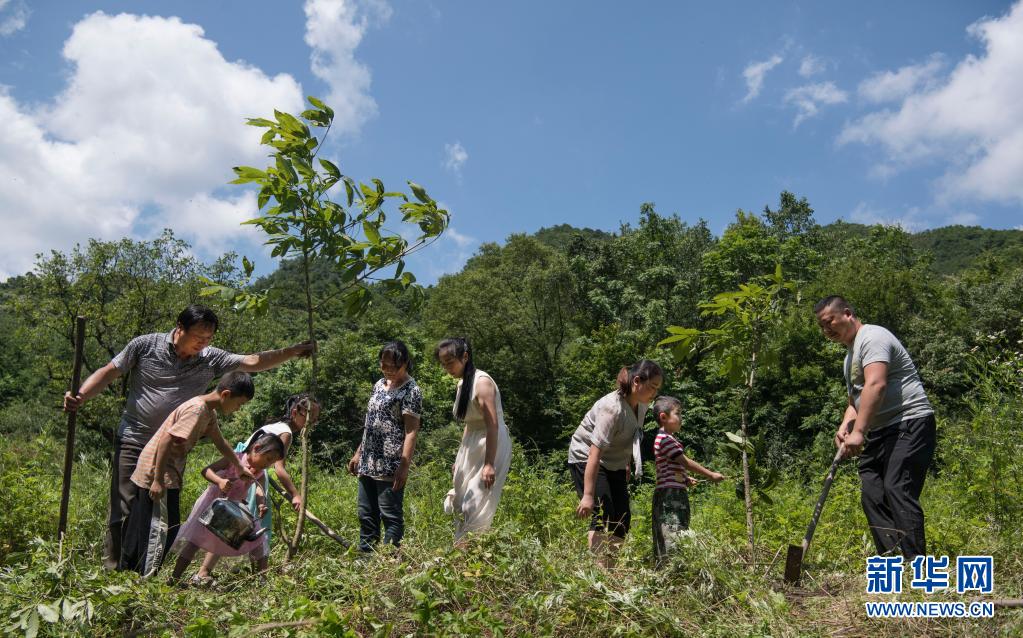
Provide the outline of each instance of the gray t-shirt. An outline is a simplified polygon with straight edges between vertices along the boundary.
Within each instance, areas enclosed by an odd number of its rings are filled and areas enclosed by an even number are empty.
[[[634,443],[642,434],[642,425],[647,407],[644,403],[638,404],[638,415],[628,404],[624,396],[615,390],[599,399],[587,413],[573,435],[569,447],[569,463],[587,463],[591,444],[602,450],[600,463],[607,470],[626,470],[633,457]]]
[[[926,416],[934,413],[914,364],[905,348],[891,332],[880,326],[864,324],[857,333],[852,346],[847,353],[844,365],[844,374],[849,395],[853,398],[853,403],[858,411],[865,380],[863,369],[871,363],[882,362],[887,364],[886,392],[867,430],[879,429],[910,419]]]
[[[213,379],[233,370],[242,363],[243,356],[209,346],[187,360],[179,359],[174,349],[171,333],[153,333],[133,338],[112,361],[122,374],[130,373],[128,394],[119,429],[119,435],[124,442],[144,445],[156,432],[170,413],[181,404],[205,391]]]

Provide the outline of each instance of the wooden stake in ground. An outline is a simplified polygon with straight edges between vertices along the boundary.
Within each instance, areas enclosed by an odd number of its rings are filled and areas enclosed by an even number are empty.
[[[59,541],[62,541],[66,530],[75,442],[77,410],[68,411],[68,419],[63,474],[63,478],[57,536]],[[70,391],[72,396],[77,396],[80,387],[85,325],[86,317],[79,316],[76,320],[76,330],[74,343],[75,351]]]

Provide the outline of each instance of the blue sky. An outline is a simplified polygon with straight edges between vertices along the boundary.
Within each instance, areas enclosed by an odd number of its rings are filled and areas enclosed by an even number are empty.
[[[328,149],[354,178],[380,177],[392,188],[414,179],[453,212],[452,230],[413,264],[424,282],[458,269],[480,243],[558,223],[609,229],[633,220],[645,200],[690,222],[706,218],[715,232],[723,230],[738,209],[760,210],[785,188],[809,199],[820,221],[896,222],[911,230],[961,223],[1008,229],[1023,226],[1023,55],[1023,2],[714,3],[526,2],[503,3],[365,0],[308,0],[300,2],[43,2],[0,0],[0,117],[7,129],[0,146],[0,211],[11,244],[0,256],[0,278],[29,270],[36,252],[67,248],[87,238],[149,237],[169,225],[205,259],[233,249],[257,258],[262,270],[272,267],[254,233],[236,227],[254,211],[251,193],[225,185],[233,164],[262,162],[257,132],[240,124],[243,117],[299,108],[302,95],[326,98],[338,113],[338,130]]]

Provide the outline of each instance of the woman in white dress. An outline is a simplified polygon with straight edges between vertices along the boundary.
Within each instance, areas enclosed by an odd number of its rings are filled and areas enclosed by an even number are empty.
[[[453,468],[453,489],[446,495],[445,512],[456,516],[455,543],[460,544],[467,533],[483,531],[489,528],[495,514],[509,469],[511,457],[511,440],[504,418],[500,392],[494,380],[486,373],[475,368],[470,346],[464,338],[444,339],[435,350],[435,356],[448,375],[460,379],[453,409],[455,419],[465,424],[464,432]]]

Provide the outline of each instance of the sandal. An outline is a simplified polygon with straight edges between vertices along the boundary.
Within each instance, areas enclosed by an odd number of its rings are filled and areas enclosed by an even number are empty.
[[[214,580],[211,576],[200,576],[199,574],[195,574],[188,582],[188,586],[198,588],[207,588],[212,587]]]

